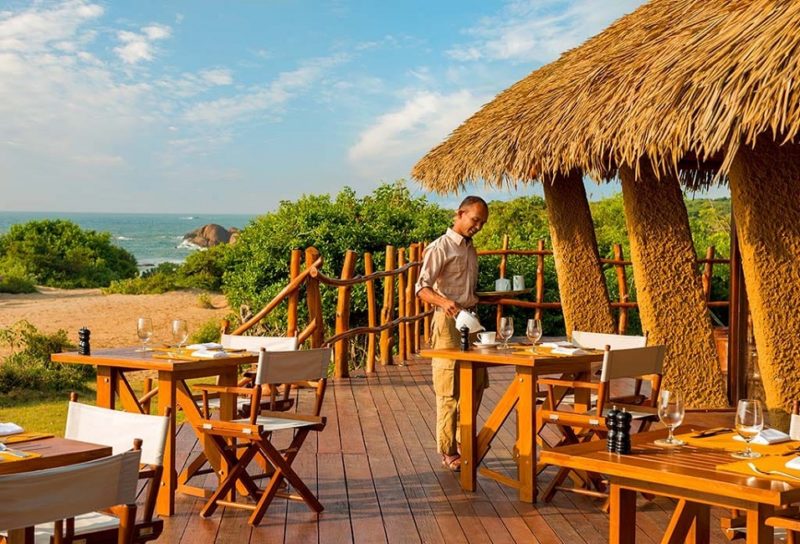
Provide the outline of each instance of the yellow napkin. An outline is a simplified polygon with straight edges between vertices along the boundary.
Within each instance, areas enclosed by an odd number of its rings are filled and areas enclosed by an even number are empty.
[[[2,437],[0,437],[0,443],[11,444],[21,442],[30,441],[53,437],[53,434],[33,432],[23,432],[18,434]]]
[[[712,436],[704,437],[693,437],[693,433],[688,433],[675,436],[691,446],[728,451],[732,452],[744,450],[745,446],[744,442],[734,440],[733,437],[738,435],[734,432],[727,432]],[[800,447],[800,441],[790,441],[777,444],[767,445],[751,444],[751,450],[767,455],[775,455],[779,456],[788,451]]]
[[[38,453],[28,452],[18,450],[14,450],[24,454],[27,456],[22,457],[5,452],[0,452],[0,462],[14,461],[18,461],[32,458],[41,457],[42,455]]]
[[[791,469],[786,467],[787,457],[779,456],[766,456],[757,459],[737,461],[716,466],[717,470],[742,474],[753,477],[765,478],[790,483],[796,485],[800,485],[800,470]],[[797,477],[798,479],[784,477],[780,475],[766,475],[757,473],[749,467],[750,462],[763,471],[780,471]]]

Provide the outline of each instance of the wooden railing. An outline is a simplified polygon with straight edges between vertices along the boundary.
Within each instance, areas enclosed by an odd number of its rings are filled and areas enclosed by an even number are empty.
[[[358,256],[352,249],[346,252],[340,278],[330,277],[321,271],[323,259],[314,247],[305,250],[305,268],[301,270],[302,251],[298,249],[292,251],[290,263],[290,282],[264,308],[233,331],[233,334],[242,334],[251,329],[278,307],[282,302],[287,301],[287,336],[298,336],[298,343],[309,341],[311,347],[334,346],[334,377],[349,377],[350,339],[356,335],[367,334],[366,371],[373,372],[378,349],[382,364],[393,364],[394,331],[397,330],[397,358],[403,362],[420,349],[422,341],[427,342],[432,310],[415,296],[414,287],[418,274],[423,245],[418,243],[405,248],[386,247],[384,271],[375,272],[371,252],[363,255],[364,275],[354,275]],[[324,316],[320,284],[338,289],[334,335],[325,339]],[[364,284],[367,297],[367,326],[350,328],[352,288]],[[300,332],[298,321],[301,288],[305,288],[308,323]],[[383,299],[380,313],[377,308],[375,283],[378,279],[383,281]],[[222,329],[227,330],[225,322]]]
[[[509,237],[505,234],[501,249],[477,251],[479,256],[500,255],[498,278],[506,278],[508,257],[512,255],[536,257],[537,263],[534,296],[534,300],[522,300],[515,298],[502,298],[481,304],[496,304],[498,325],[504,306],[512,306],[534,309],[535,318],[541,319],[543,310],[561,310],[561,303],[557,301],[544,301],[545,270],[545,256],[553,256],[553,251],[545,249],[544,239],[539,241],[536,249],[509,249]],[[621,244],[613,244],[614,259],[601,258],[600,262],[605,267],[613,267],[616,272],[618,299],[610,303],[611,307],[618,310],[617,330],[618,334],[625,334],[628,330],[629,311],[638,307],[638,303],[629,300],[630,294],[627,267],[632,265],[631,260],[625,260]],[[714,264],[730,265],[729,260],[716,258],[716,249],[712,246],[707,249],[705,258],[696,260],[698,265],[703,267],[701,275],[703,291],[709,308],[726,307],[730,304],[728,300],[711,300],[711,281]]]
[[[376,272],[371,252],[362,254],[364,275],[355,275],[359,255],[351,250],[346,251],[340,277],[331,277],[322,272],[323,258],[315,248],[291,251],[289,282],[265,307],[234,330],[232,334],[242,334],[254,327],[285,301],[287,305],[286,336],[298,336],[298,343],[309,342],[311,347],[330,345],[334,348],[334,377],[349,377],[350,340],[357,335],[367,335],[366,372],[373,372],[378,358],[382,364],[393,364],[395,344],[397,360],[404,361],[421,349],[423,343],[428,343],[432,309],[415,296],[414,288],[418,276],[424,244],[417,243],[405,248],[385,247],[384,270]],[[552,250],[545,249],[544,239],[539,241],[536,249],[509,249],[509,237],[505,235],[501,249],[478,251],[479,256],[500,256],[499,277],[505,278],[508,271],[508,256],[533,256],[537,262],[532,301],[512,297],[496,299],[482,304],[496,304],[498,321],[506,306],[532,308],[536,317],[540,319],[544,310],[562,310],[560,301],[545,301],[545,258],[553,255]],[[630,294],[627,268],[632,262],[624,258],[622,245],[614,244],[614,259],[600,259],[603,267],[613,267],[616,272],[618,299],[610,303],[611,307],[618,310],[617,331],[622,335],[628,331],[629,311],[637,307],[637,302],[629,300]],[[697,261],[702,268],[702,285],[709,308],[728,306],[728,301],[711,301],[711,281],[714,264],[729,264],[728,260],[715,258],[715,248],[709,247],[705,258]],[[367,301],[367,326],[350,327],[352,289],[364,284]],[[322,300],[321,285],[337,289],[334,333],[326,338]],[[299,307],[303,288],[309,321],[301,330],[299,324]],[[376,284],[382,281],[383,295],[380,310],[378,308]],[[227,323],[222,328],[227,332]]]

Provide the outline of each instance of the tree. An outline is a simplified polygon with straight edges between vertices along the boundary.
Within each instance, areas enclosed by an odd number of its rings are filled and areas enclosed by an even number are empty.
[[[113,244],[109,233],[81,229],[77,224],[66,220],[42,220],[13,225],[5,235],[0,236],[0,270],[12,270],[31,278],[39,284],[56,287],[69,288],[107,286],[112,280],[133,277],[138,273],[136,260],[131,253]]]

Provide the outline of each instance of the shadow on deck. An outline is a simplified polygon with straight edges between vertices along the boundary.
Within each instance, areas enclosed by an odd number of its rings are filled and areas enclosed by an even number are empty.
[[[248,511],[221,507],[209,520],[199,517],[202,500],[179,494],[174,516],[166,519],[161,543],[270,543],[385,542],[462,543],[565,542],[573,544],[607,542],[608,518],[600,509],[601,501],[561,492],[552,503],[529,505],[518,501],[516,491],[479,475],[476,493],[462,492],[457,475],[442,468],[434,443],[435,402],[428,359],[416,359],[403,366],[379,367],[375,375],[365,376],[361,371],[352,378],[330,382],[323,411],[329,426],[317,437],[311,436],[293,466],[317,495],[326,509],[318,516],[301,503],[275,499],[261,525],[254,529],[247,524]],[[667,498],[658,498],[652,502],[639,501],[637,541],[644,543],[659,542],[675,504]],[[493,469],[512,475],[515,468],[512,458],[514,422],[509,420],[494,442],[485,462]],[[490,368],[492,385],[484,397],[480,416],[487,416],[514,374],[509,368]],[[193,433],[185,426],[180,430],[177,455],[184,464],[198,444]],[[693,422],[710,426],[731,419],[726,415],[696,415]],[[727,542],[716,520],[712,519],[712,542]],[[540,476],[540,489],[549,481],[555,471],[551,467]],[[214,486],[207,476],[206,487]],[[717,519],[721,511],[711,511]]]

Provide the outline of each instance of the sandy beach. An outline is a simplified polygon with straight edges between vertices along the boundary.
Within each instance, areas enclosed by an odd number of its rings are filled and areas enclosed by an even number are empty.
[[[186,320],[191,334],[209,320],[220,320],[230,312],[226,298],[222,295],[210,295],[214,309],[202,308],[198,300],[199,292],[179,291],[156,295],[103,295],[99,289],[83,289],[65,290],[42,287],[39,293],[15,295],[0,293],[0,327],[5,328],[20,320],[28,320],[41,331],[54,332],[62,328],[67,331],[71,340],[77,344],[77,330],[86,325],[91,331],[91,342],[93,347],[114,347],[137,344],[136,317],[145,316],[152,318],[155,331],[154,342],[171,341],[170,324],[172,319],[180,318]],[[2,345],[0,354],[7,354],[10,350]]]

